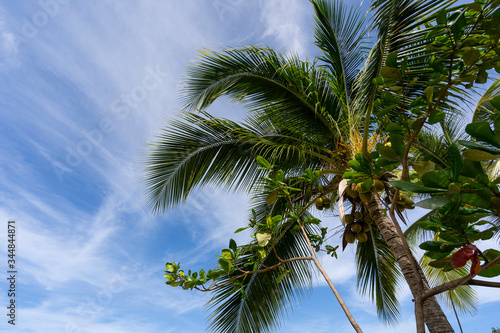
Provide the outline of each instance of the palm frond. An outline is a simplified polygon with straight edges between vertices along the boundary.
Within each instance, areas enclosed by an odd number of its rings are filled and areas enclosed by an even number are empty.
[[[181,120],[172,121],[159,137],[158,141],[152,145],[152,149],[147,158],[147,167],[145,176],[148,198],[153,210],[159,213],[185,199],[189,192],[199,185],[210,184],[221,186],[227,189],[234,188],[247,193],[263,174],[256,165],[255,158],[260,155],[270,160],[280,168],[287,170],[317,164],[326,164],[332,162],[329,157],[330,153],[328,149],[311,143],[284,131],[280,133],[269,123],[253,123],[249,126],[224,119],[218,119],[205,114],[184,113]]]
[[[323,70],[315,68],[315,64],[301,61],[292,55],[284,56],[268,48],[250,46],[245,48],[225,50],[220,52],[206,50],[200,53],[199,59],[190,66],[187,72],[186,87],[183,91],[183,95],[187,108],[192,110],[197,109],[204,110],[218,98],[222,96],[226,96],[234,101],[245,103],[252,110],[261,110],[272,105],[273,111],[288,116],[308,114],[309,121],[316,121],[316,127],[322,127],[322,130],[337,135],[337,130],[334,125],[334,121],[339,118],[341,112],[337,96],[332,92],[332,88],[328,81],[327,73]]]
[[[376,0],[372,2],[373,18],[373,27],[377,29],[377,40],[371,50],[355,83],[356,96],[354,100],[354,106],[370,116],[373,111],[372,106],[378,94],[377,87],[373,82],[376,77],[380,76],[380,72],[385,63],[386,58],[389,54],[398,51],[399,59],[408,58],[408,71],[415,73],[424,84],[425,76],[430,74],[428,60],[430,56],[425,46],[432,41],[425,35],[434,27],[420,27],[432,17],[432,13],[450,5],[454,1],[430,0]],[[406,92],[407,96],[419,96],[423,90],[422,85],[417,82],[412,86],[411,91]],[[366,134],[369,129],[365,128]]]
[[[490,101],[494,98],[500,96],[500,76],[492,84],[481,97],[475,109],[473,117],[473,122],[482,121],[491,121],[490,117],[495,109]]]
[[[429,216],[435,212],[430,210],[430,212],[421,217],[410,225],[404,232],[404,235],[408,242],[411,248],[415,248],[416,245],[420,243],[423,239],[428,238],[426,239],[433,238],[434,232],[420,228],[418,224],[419,222],[428,220]]]
[[[415,149],[413,153],[416,161],[431,161],[435,163],[438,168],[445,168],[451,165],[448,159],[448,150],[451,144],[456,142],[459,140],[465,140],[467,136],[464,130],[464,118],[459,117],[445,117],[446,120],[441,122],[441,132],[434,130],[426,129],[422,131],[414,142],[414,147]],[[458,115],[461,110],[457,110]]]
[[[462,314],[473,314],[477,309],[477,292],[471,287],[473,286],[465,285],[438,295],[441,300],[451,308],[452,308],[452,301]],[[423,256],[420,261],[424,273],[432,287],[460,278],[470,273],[467,267],[463,267],[444,272],[443,269],[439,269],[429,266],[430,258]]]
[[[468,313],[472,314],[476,309],[477,295],[474,289],[470,286],[465,285],[437,296],[443,301],[452,309],[452,301],[457,308],[463,313]],[[468,268],[464,267],[445,272],[441,269],[436,269],[429,265],[429,262],[433,260],[425,256],[421,256],[420,263],[424,273],[431,286],[436,286],[464,276],[469,274]],[[433,232],[420,228],[417,222],[427,220],[430,215],[435,213],[431,211],[416,221],[405,230],[404,234],[410,246],[414,247],[426,239],[435,239]]]
[[[273,270],[264,273],[248,275],[242,285],[245,297],[239,291],[234,291],[230,285],[216,291],[214,296],[208,303],[209,308],[213,310],[209,317],[210,323],[210,332],[251,333],[270,332],[279,327],[293,308],[306,294],[312,285],[311,264],[307,261],[294,261],[287,264],[285,268],[290,271],[290,275],[277,284],[276,280],[281,271]],[[280,258],[285,259],[310,255],[308,247],[301,233],[292,234],[290,230],[293,223],[282,224],[283,235],[275,244],[277,252]],[[269,251],[261,264],[268,266],[275,264],[277,260],[273,251]],[[243,265],[251,258],[249,253],[244,261],[240,263],[242,269],[249,269]],[[307,232],[315,232],[312,229]],[[313,228],[308,224],[308,228]]]
[[[396,296],[397,285],[402,276],[393,254],[374,225],[372,225],[367,242],[358,242],[356,253],[357,274],[358,278],[357,283],[362,294],[368,294],[376,303],[378,316],[387,323],[394,324],[398,321],[399,315],[399,303]]]
[[[323,55],[320,59],[326,63],[331,73],[331,81],[335,92],[346,109],[348,106],[351,87],[364,59],[365,44],[365,40],[367,36],[368,29],[365,25],[365,15],[360,12],[359,7],[352,6],[349,10],[341,0],[336,1],[314,0],[312,2],[315,12],[315,19],[316,23],[314,27],[315,39],[315,44],[322,50]]]

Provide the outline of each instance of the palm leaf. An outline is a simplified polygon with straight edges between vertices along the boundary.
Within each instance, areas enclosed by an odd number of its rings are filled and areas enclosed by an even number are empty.
[[[263,174],[256,165],[255,158],[260,155],[270,160],[283,170],[296,169],[313,164],[319,165],[332,162],[329,156],[329,150],[321,146],[315,145],[283,131],[279,132],[269,123],[250,123],[252,127],[223,119],[218,119],[205,114],[199,115],[191,113],[184,113],[181,120],[172,121],[159,137],[148,156],[145,180],[149,201],[154,211],[163,211],[182,200],[197,186],[205,184],[213,184],[248,192]]]
[[[444,293],[437,296],[451,308],[453,307],[452,303],[464,314],[473,314],[477,309],[477,292],[471,287],[473,286],[465,285],[452,290],[447,291]],[[425,275],[429,281],[431,287],[443,284],[456,279],[460,278],[469,274],[467,267],[463,267],[445,272],[441,269],[434,268],[429,266],[430,258],[424,256],[419,260]]]
[[[481,97],[475,109],[473,117],[473,122],[482,121],[487,121],[492,122],[490,117],[493,113],[495,109],[490,101],[494,98],[500,96],[500,78],[497,78]]]
[[[471,286],[465,285],[437,296],[451,308],[453,307],[453,303],[463,314],[468,313],[472,314],[476,309],[477,295],[474,289]],[[468,269],[464,267],[445,272],[441,269],[436,269],[428,264],[433,260],[425,256],[421,256],[420,263],[424,273],[431,286],[436,286],[464,276],[469,274]],[[435,239],[434,232],[422,229],[418,226],[418,222],[426,220],[435,211],[431,211],[410,225],[404,234],[410,245],[410,246],[414,247],[418,244],[427,239]]]
[[[279,327],[295,304],[303,298],[312,285],[311,264],[307,261],[293,261],[284,266],[290,271],[290,275],[277,284],[276,280],[281,271],[276,269],[264,273],[248,275],[241,286],[244,290],[245,297],[239,291],[234,291],[230,285],[216,291],[214,297],[209,301],[208,305],[213,311],[209,317],[210,323],[210,332],[252,333],[269,332]],[[280,258],[285,259],[310,255],[308,247],[301,233],[291,234],[290,229],[294,222],[289,222],[282,225],[282,235],[275,244],[276,250]],[[268,266],[275,264],[277,260],[273,251],[269,251],[261,264]],[[252,254],[248,254],[240,264],[242,269],[249,269],[243,265],[251,258]],[[315,232],[311,229],[307,232]],[[309,224],[305,226],[312,228]]]
[[[373,224],[368,239],[366,242],[358,242],[356,253],[357,275],[358,276],[357,283],[362,294],[368,294],[376,303],[378,316],[387,323],[394,324],[398,321],[399,315],[399,303],[396,296],[397,285],[402,276],[395,259],[381,235]]]
[[[204,110],[218,98],[224,95],[237,102],[243,102],[252,110],[261,110],[272,105],[273,110],[283,115],[308,115],[309,122],[313,121],[326,132],[334,135],[338,135],[334,124],[340,113],[337,100],[337,96],[333,93],[325,71],[315,68],[314,64],[303,62],[292,56],[284,56],[270,49],[250,46],[245,48],[226,50],[221,52],[207,51],[202,52],[199,59],[188,68],[184,98],[187,108]],[[302,117],[296,117],[294,121]],[[300,126],[300,122],[295,125]]]
[[[316,44],[322,51],[324,55],[320,59],[326,63],[331,73],[331,81],[336,94],[346,109],[348,106],[351,86],[364,60],[365,41],[368,30],[365,26],[365,16],[360,12],[359,7],[352,6],[350,10],[340,1],[331,1],[320,0],[312,2],[315,12],[315,17],[316,23],[314,29]]]

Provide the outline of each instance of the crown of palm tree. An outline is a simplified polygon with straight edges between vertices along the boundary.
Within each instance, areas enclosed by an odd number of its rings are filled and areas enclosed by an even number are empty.
[[[373,106],[379,92],[372,80],[379,76],[387,55],[396,51],[407,58],[409,68],[415,77],[424,77],[432,72],[428,67],[427,33],[433,28],[424,24],[431,20],[435,11],[449,6],[453,1],[433,0],[377,0],[372,2],[372,26],[365,26],[366,14],[355,7],[348,8],[341,1],[311,0],[315,13],[315,42],[322,54],[312,62],[302,61],[293,55],[283,55],[267,47],[248,47],[218,51],[203,50],[189,67],[182,97],[185,107],[180,120],[170,122],[153,146],[147,161],[146,183],[151,208],[156,212],[161,212],[181,202],[196,187],[209,183],[254,194],[253,206],[259,218],[284,207],[266,205],[260,184],[263,171],[258,168],[255,159],[259,155],[271,161],[289,177],[295,176],[307,168],[328,170],[334,174],[346,169],[346,158],[358,152],[371,151],[376,143],[383,141],[383,133],[378,130],[391,121],[392,113],[382,117],[373,117]],[[229,332],[265,332],[279,325],[279,314],[286,312],[294,299],[302,297],[311,284],[311,271],[308,263],[296,260],[290,267],[292,272],[289,279],[276,283],[277,272],[271,271],[253,276],[242,283],[247,299],[229,287],[217,291],[209,305],[214,309],[210,317],[212,331]],[[399,317],[396,285],[400,277],[394,258],[379,233],[374,232],[368,242],[358,245],[356,257],[358,269],[358,285],[362,293],[371,295],[375,300],[380,317],[391,324]],[[204,111],[221,96],[246,105],[250,112],[243,123],[213,117]],[[285,259],[308,254],[303,238],[287,231],[288,224],[283,224],[283,237],[275,244],[279,256]],[[435,143],[431,132],[427,131],[419,138],[420,154],[430,156],[438,163],[446,164],[446,156]],[[367,32],[376,28],[377,39],[369,50]],[[486,97],[476,113],[479,118],[489,111]],[[423,90],[417,81],[408,96],[418,96]],[[270,252],[263,263],[270,264],[277,259]],[[336,177],[324,176],[325,184],[331,183]],[[453,129],[443,124],[443,131],[453,134]],[[443,110],[454,103],[451,99],[442,105]]]

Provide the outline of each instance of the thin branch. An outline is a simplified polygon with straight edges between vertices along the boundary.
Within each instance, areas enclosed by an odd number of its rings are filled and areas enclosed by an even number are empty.
[[[487,281],[479,280],[472,279],[468,284],[471,285],[483,286],[487,287],[500,288],[500,282]]]
[[[469,273],[468,275],[458,279],[453,280],[430,289],[424,292],[422,296],[423,300],[448,290],[452,290],[458,287],[463,285],[470,284],[472,277]],[[500,255],[498,257],[491,261],[482,265],[481,268],[481,272],[500,263]],[[490,284],[490,282],[475,280],[474,284],[475,283],[482,283],[477,285],[487,286],[486,284]],[[499,287],[496,285],[495,283],[495,287]],[[487,285],[492,286],[494,285]]]
[[[323,268],[316,256],[313,249],[306,232],[302,224],[300,224],[301,226],[302,233],[308,245],[309,249],[311,253],[312,259],[319,270],[330,287],[338,301],[340,305],[344,311],[348,319],[355,330],[355,331],[359,333],[363,333],[363,332],[357,323],[347,307],[341,296],[333,284],[331,280],[326,272]]]
[[[301,260],[313,260],[315,259],[311,256],[306,256],[308,257],[297,257],[284,260],[283,260],[276,264],[259,270],[253,271],[246,271],[239,269],[237,270],[244,272],[244,273],[232,278],[223,284],[221,285],[215,284],[215,287],[211,287],[207,288],[203,286],[202,285],[203,289],[199,289],[199,288],[195,286],[194,289],[206,292],[215,290],[225,286],[240,278],[241,278],[247,275],[253,274],[257,274],[266,272],[272,270],[289,262]]]

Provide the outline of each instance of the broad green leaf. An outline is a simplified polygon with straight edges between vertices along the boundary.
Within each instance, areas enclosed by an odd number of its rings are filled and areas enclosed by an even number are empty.
[[[439,170],[433,170],[435,171],[430,171],[422,175],[421,179],[424,186],[432,188],[438,188],[445,189],[447,190],[450,183],[450,179],[448,174],[446,172]]]
[[[483,231],[470,236],[468,234],[468,239],[471,243],[472,242],[479,240],[486,240],[491,239],[494,235],[494,234],[497,229],[498,228],[494,227]]]
[[[164,273],[164,278],[170,281],[172,281],[176,279],[176,277],[172,274],[170,274],[166,273],[165,275]]]
[[[270,205],[275,203],[277,199],[278,195],[278,190],[276,190],[268,194],[268,196],[266,198],[266,203]]]
[[[436,21],[439,24],[447,24],[447,13],[445,9],[442,9],[438,11]]]
[[[222,257],[227,260],[231,260],[233,259],[232,256],[232,252],[228,249],[223,249],[222,252]]]
[[[398,124],[394,123],[391,123],[386,126],[386,131],[392,135],[393,134],[398,134],[402,135],[406,132],[405,131],[404,127]]]
[[[283,278],[287,275],[287,274],[286,270],[285,272],[280,273],[277,278],[276,280],[277,281],[275,282],[279,284]]]
[[[219,265],[222,270],[226,272],[229,272],[231,266],[229,262],[225,259],[221,258],[219,260]]]
[[[477,2],[472,3],[468,4],[468,9],[471,11],[477,12],[481,12],[482,8],[481,4]]]
[[[176,287],[180,285],[180,282],[170,281],[168,281],[165,283],[173,287]]]
[[[402,62],[401,67],[401,71],[403,74],[404,75],[408,67],[408,56],[405,56]],[[416,83],[416,78],[414,78],[414,79]],[[411,82],[410,84],[412,84]]]
[[[386,66],[394,68],[398,68],[397,60],[398,56],[396,52],[389,54],[386,59]]]
[[[370,178],[366,178],[361,184],[361,188],[362,187],[364,191],[370,191],[372,186],[373,182],[372,178],[368,177]]]
[[[396,68],[390,67],[382,67],[380,73],[383,78],[391,79],[396,81],[400,81],[402,78],[402,76],[400,70]]]
[[[404,143],[403,136],[399,134],[391,134],[390,139],[391,137],[391,145],[395,152],[401,157],[405,154],[404,153],[406,147]]]
[[[467,24],[464,13],[462,10],[455,19],[451,26],[452,33],[455,40],[455,43],[458,44],[458,42],[462,36],[464,32],[465,27]],[[454,12],[451,17],[453,17],[453,14],[455,14]]]
[[[265,159],[261,156],[257,156],[256,158],[256,162],[263,167],[267,169],[269,169],[271,168],[271,164]]]
[[[462,171],[463,167],[463,160],[458,147],[454,142],[449,148],[448,151],[448,158],[450,162],[453,175],[453,182],[457,181]]]
[[[436,224],[432,222],[428,221],[420,221],[416,223],[421,229],[428,230],[437,231],[439,230],[439,226]]]
[[[445,243],[441,241],[426,241],[419,245],[420,248],[427,251],[440,251],[441,249],[441,245],[443,245]]]
[[[484,199],[481,195],[474,193],[462,193],[462,202],[465,204],[470,205],[475,207],[479,207],[488,208],[488,203],[487,199]]]
[[[457,142],[462,145],[468,148],[484,151],[494,155],[500,154],[500,150],[482,145],[475,142],[460,140],[457,141]]]
[[[428,124],[432,125],[437,123],[445,119],[445,114],[441,111],[437,109],[435,109],[430,115],[428,119]]]
[[[447,74],[447,70],[446,67],[438,62],[436,62],[436,58],[433,54],[430,59],[429,64],[433,70],[434,69],[437,73],[445,74],[445,75]]]
[[[259,246],[263,247],[267,245],[271,239],[271,234],[267,233],[256,233],[256,236],[255,234]]]
[[[464,224],[468,224],[473,223],[477,221],[482,218],[484,218],[490,216],[490,214],[486,213],[473,213],[475,214],[464,215],[460,215],[459,220],[460,223]]]
[[[487,83],[488,77],[488,72],[487,72],[484,70],[480,70],[478,73],[477,77],[475,81],[475,83],[482,84]]]
[[[437,188],[431,188],[420,185],[407,181],[402,181],[397,180],[393,181],[389,181],[390,184],[395,187],[403,191],[413,192],[416,193],[434,193],[444,192],[448,191],[443,189]]]
[[[488,278],[499,276],[500,274],[500,264],[498,264],[494,266],[488,269],[487,269],[477,275],[484,277],[490,277]],[[483,252],[483,254],[487,257],[489,261],[491,261],[495,259],[499,256],[500,256],[500,251],[493,249],[489,249]]]
[[[463,168],[462,172],[462,176],[468,177],[471,178],[475,178],[479,176],[477,175],[481,175],[485,176],[485,173],[480,162],[470,161],[472,160],[465,159]]]
[[[178,268],[178,266],[174,263],[166,263],[166,270],[170,272],[176,272]]]
[[[473,48],[464,53],[462,58],[466,66],[469,66],[473,65],[480,59],[481,55],[480,53],[477,49]]]
[[[424,92],[426,100],[431,104],[434,96],[434,91],[435,87],[434,86],[430,86],[426,88]],[[436,110],[433,111],[433,112],[434,113]]]
[[[381,118],[388,114],[389,113],[395,108],[399,105],[398,104],[394,104],[383,108],[375,113],[377,117]]]
[[[434,197],[417,202],[415,205],[416,206],[426,209],[434,210],[442,207],[451,201],[451,198],[448,196],[437,196],[439,197]]]
[[[449,230],[445,231],[441,231],[439,234],[439,237],[444,240],[449,242],[461,244],[459,243],[465,240],[464,239],[463,236],[459,235],[452,231],[447,231]]]
[[[495,155],[488,153],[489,152],[473,149],[468,149],[463,152],[464,159],[465,158],[471,161],[477,161],[477,162],[494,160],[495,159],[500,157],[500,155]]]
[[[392,103],[397,104],[395,105],[400,104],[401,101],[400,98],[399,98],[395,96],[390,92],[388,91],[384,91],[381,95],[380,97],[385,100]]]
[[[384,145],[380,145],[377,149],[378,153],[383,157],[388,160],[393,161],[401,161],[401,159],[394,149],[391,147],[386,146]]]
[[[229,243],[229,247],[232,251],[236,251],[237,249],[237,243],[232,239],[230,239]]]
[[[451,262],[451,257],[445,257],[445,258],[438,260],[436,260],[429,262],[429,266],[436,268],[442,268],[447,264]]]
[[[349,167],[350,167],[356,171],[360,172],[364,171],[363,170],[359,161],[355,160],[350,160],[348,163]]]
[[[424,161],[422,162],[410,162],[410,164],[420,177],[421,176],[428,171],[432,171],[434,170],[436,165],[435,164],[433,161]]]
[[[490,100],[490,102],[495,109],[499,111],[500,111],[500,96],[496,96],[496,97]]]
[[[435,260],[439,260],[448,257],[449,253],[449,252],[430,251],[428,251],[423,255],[425,255],[430,258]]]

